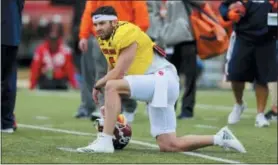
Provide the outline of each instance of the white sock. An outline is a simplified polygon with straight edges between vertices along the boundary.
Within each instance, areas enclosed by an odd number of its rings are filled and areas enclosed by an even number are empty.
[[[264,117],[264,113],[259,113],[258,112],[257,117]]]
[[[213,144],[215,145],[222,146],[223,144],[223,142],[221,136],[217,135],[214,135],[213,138]]]
[[[114,137],[105,133],[102,133],[103,138],[107,140],[107,141],[111,141],[112,143],[112,138]]]

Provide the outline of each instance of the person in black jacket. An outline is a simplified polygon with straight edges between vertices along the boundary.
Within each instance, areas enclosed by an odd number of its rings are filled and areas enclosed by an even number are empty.
[[[1,132],[9,133],[13,133],[16,128],[15,125],[15,121],[13,112],[14,112],[16,97],[16,74],[17,70],[16,65],[16,57],[21,38],[21,24],[22,12],[24,5],[24,0],[5,0],[1,2]]]
[[[235,20],[234,31],[235,39],[230,52],[227,55],[227,66],[226,70],[227,76],[227,80],[231,81],[232,87],[236,102],[234,107],[228,118],[228,124],[235,124],[240,120],[240,116],[245,109],[245,104],[243,100],[243,91],[245,82],[255,82],[255,87],[257,103],[257,113],[255,127],[264,127],[269,125],[269,124],[264,115],[264,111],[267,103],[268,91],[267,83],[277,81],[277,67],[275,57],[275,41],[276,43],[275,35],[270,27],[268,23],[268,16],[271,12],[273,8],[272,7],[268,0],[225,0],[219,8],[220,12],[225,20],[234,20],[236,14],[239,14],[239,19]],[[243,6],[246,10],[240,10]]]

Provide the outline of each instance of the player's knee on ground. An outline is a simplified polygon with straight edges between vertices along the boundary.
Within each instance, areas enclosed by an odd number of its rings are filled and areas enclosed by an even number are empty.
[[[172,137],[161,135],[157,137],[157,143],[161,152],[174,152],[181,151],[181,150],[176,137]]]

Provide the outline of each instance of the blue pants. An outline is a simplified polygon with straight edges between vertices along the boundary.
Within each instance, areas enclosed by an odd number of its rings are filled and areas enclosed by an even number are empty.
[[[13,46],[1,45],[1,58],[2,56],[1,65],[1,129],[12,128],[13,128],[14,120],[14,114],[13,114],[15,106],[16,96],[16,87],[17,75],[16,58],[18,47]]]

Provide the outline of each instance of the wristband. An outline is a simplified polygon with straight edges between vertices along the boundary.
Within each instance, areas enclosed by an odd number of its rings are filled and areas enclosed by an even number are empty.
[[[94,89],[100,91],[102,89],[100,87],[94,86]]]

